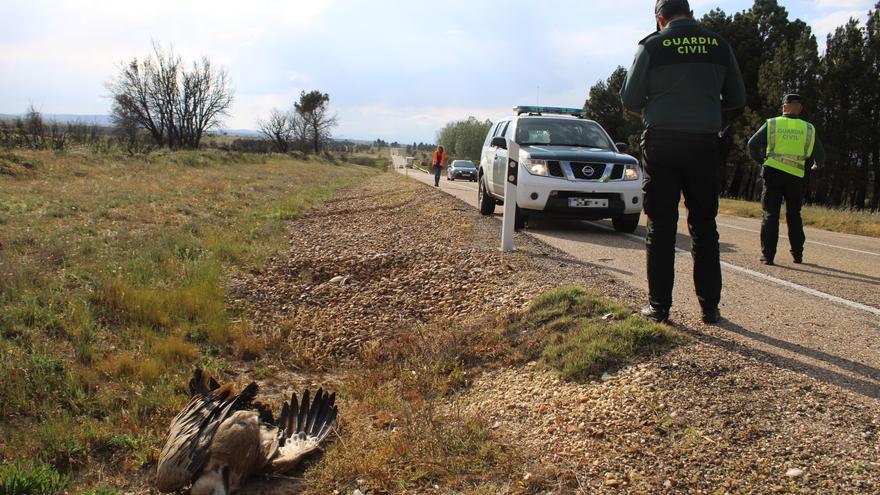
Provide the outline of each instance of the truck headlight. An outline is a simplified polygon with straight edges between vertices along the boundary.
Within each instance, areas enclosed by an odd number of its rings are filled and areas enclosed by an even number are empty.
[[[542,176],[548,176],[548,171],[547,164],[546,160],[529,160],[526,166],[526,170],[533,175]]]
[[[528,154],[520,152],[520,161],[524,167],[531,175],[542,176],[548,176],[549,174],[546,160],[538,159],[532,159]]]
[[[633,181],[639,179],[639,173],[638,166],[631,164],[627,164],[625,169],[624,176],[624,181]]]

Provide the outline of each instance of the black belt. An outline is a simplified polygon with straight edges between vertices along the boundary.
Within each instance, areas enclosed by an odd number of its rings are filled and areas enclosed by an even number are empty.
[[[649,128],[644,131],[643,139],[662,141],[683,141],[699,143],[711,142],[713,141],[717,142],[719,138],[718,133],[701,133],[681,131]]]

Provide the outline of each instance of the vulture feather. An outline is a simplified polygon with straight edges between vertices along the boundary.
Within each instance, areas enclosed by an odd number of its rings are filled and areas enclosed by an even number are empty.
[[[259,387],[253,382],[237,393],[233,384],[220,385],[213,377],[208,376],[200,369],[196,369],[189,384],[191,400],[173,421],[158,463],[156,484],[159,491],[168,493],[181,490],[190,485],[192,495],[226,495],[237,491],[249,476],[263,472],[285,473],[291,470],[310,454],[317,450],[333,429],[338,410],[335,404],[335,394],[327,394],[321,389],[312,397],[307,389],[300,400],[294,392],[288,402],[283,401],[277,421],[265,406],[254,401]]]

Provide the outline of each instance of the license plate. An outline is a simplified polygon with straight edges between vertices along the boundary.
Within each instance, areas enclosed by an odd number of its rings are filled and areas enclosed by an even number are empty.
[[[584,198],[569,198],[569,207],[578,208],[608,208],[608,199]]]

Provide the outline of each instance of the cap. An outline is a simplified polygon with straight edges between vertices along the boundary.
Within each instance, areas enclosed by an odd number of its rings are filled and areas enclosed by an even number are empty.
[[[690,8],[688,0],[657,0],[655,7],[655,14],[658,14],[661,10],[663,8],[667,6],[679,6],[683,7],[688,10],[690,10]]]
[[[802,99],[800,95],[793,93],[789,94],[783,95],[782,102],[784,104],[796,102],[802,103]]]

